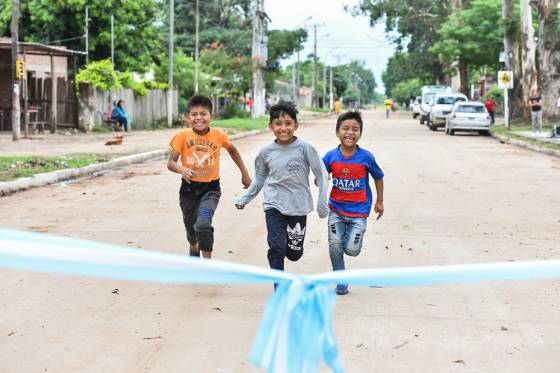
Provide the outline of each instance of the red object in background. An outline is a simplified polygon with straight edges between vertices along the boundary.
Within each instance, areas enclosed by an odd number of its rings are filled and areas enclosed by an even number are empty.
[[[485,102],[485,106],[488,111],[491,112],[495,111],[496,104],[494,100],[491,99],[487,99]]]

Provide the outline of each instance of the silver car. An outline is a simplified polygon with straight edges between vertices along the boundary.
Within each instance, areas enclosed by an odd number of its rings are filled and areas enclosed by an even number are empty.
[[[414,102],[412,107],[413,117],[415,119],[421,114],[421,110],[420,106],[421,102],[421,96],[417,96]]]
[[[451,113],[446,122],[445,133],[452,136],[457,131],[477,131],[479,134],[488,135],[491,125],[491,118],[483,103],[479,102],[470,101],[466,102],[457,102],[453,107]]]

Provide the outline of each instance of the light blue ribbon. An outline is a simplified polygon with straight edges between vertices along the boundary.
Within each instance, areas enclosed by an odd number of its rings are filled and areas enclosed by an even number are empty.
[[[319,274],[298,276],[288,273],[259,267],[213,260],[207,260],[160,252],[135,249],[69,238],[4,229],[0,229],[0,266],[17,269],[129,280],[175,283],[224,284],[277,283],[278,289],[268,304],[254,343],[250,358],[252,363],[273,373],[298,372],[306,373],[317,372],[322,360],[336,373],[343,371],[333,330],[333,315],[336,298],[331,284],[341,283],[379,287],[427,285],[492,281],[539,279],[560,277],[560,260],[398,268],[339,271]]]

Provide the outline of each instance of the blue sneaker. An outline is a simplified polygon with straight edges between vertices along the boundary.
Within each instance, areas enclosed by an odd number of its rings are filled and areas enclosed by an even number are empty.
[[[348,289],[348,285],[340,284],[338,284],[335,289],[336,294],[339,295],[345,295],[349,293]]]

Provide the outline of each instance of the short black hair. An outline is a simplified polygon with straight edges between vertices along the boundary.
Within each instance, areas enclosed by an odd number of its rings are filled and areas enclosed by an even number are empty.
[[[191,109],[195,107],[202,107],[208,109],[210,113],[212,113],[213,107],[212,102],[207,96],[199,95],[193,95],[189,100],[187,108],[187,114]]]
[[[293,103],[289,102],[282,101],[270,107],[269,113],[270,111],[270,124],[275,119],[279,118],[283,115],[287,115],[293,119],[297,124],[297,114],[299,113],[296,107]]]
[[[359,123],[361,133],[363,130],[363,123],[362,116],[360,112],[356,110],[352,110],[346,112],[342,114],[337,118],[336,127],[336,131],[337,133],[342,123],[343,122],[347,120],[354,120]]]

